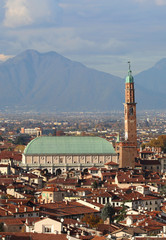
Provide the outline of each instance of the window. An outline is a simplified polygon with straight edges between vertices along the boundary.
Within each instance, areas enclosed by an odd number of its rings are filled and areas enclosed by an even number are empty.
[[[51,226],[46,227],[44,228],[44,232],[49,233],[47,232],[51,232]]]

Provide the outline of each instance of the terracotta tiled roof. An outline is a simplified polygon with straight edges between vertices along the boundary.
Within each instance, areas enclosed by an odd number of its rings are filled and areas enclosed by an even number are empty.
[[[104,234],[113,232],[120,229],[119,227],[113,224],[100,224],[97,226],[97,230],[102,232]]]
[[[159,160],[140,160],[140,164],[143,165],[161,165]]]
[[[104,164],[104,165],[108,165],[117,166],[120,164],[113,162],[109,162]]]
[[[105,236],[95,236],[95,237],[91,239],[93,240],[105,240],[106,239]]]
[[[45,234],[41,233],[43,234],[37,233],[30,233],[14,232],[15,233],[7,232],[3,232],[3,236],[10,236],[10,240],[67,240],[67,235],[63,234]]]
[[[79,203],[74,201],[72,202],[66,202],[62,201],[64,202],[60,202],[45,204],[41,204],[39,207],[41,212],[45,212],[49,214],[50,215],[59,217],[76,215],[80,215],[88,213],[96,213],[100,212],[96,210],[89,207],[83,205]]]
[[[4,219],[0,219],[0,224],[2,222],[6,224],[7,225],[23,225],[24,224],[22,220],[18,218],[2,218]]]
[[[3,159],[8,159],[12,158],[13,159],[21,162],[22,160],[22,155],[19,153],[17,153],[13,151],[2,151],[0,154],[0,160]]]
[[[95,171],[98,171],[99,169],[95,167],[92,167],[87,170]]]

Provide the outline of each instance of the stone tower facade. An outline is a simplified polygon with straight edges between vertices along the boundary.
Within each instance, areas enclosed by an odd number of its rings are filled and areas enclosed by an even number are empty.
[[[129,167],[134,168],[135,164],[135,159],[137,156],[137,143],[136,114],[135,90],[134,87],[134,79],[132,75],[132,72],[130,68],[130,62],[129,65],[128,76],[126,77],[125,88],[125,95],[124,112],[124,116],[125,124],[124,122],[125,128],[125,140],[116,144],[116,150],[119,156],[119,167],[122,168]]]
[[[128,76],[126,77],[125,90],[125,100],[124,109],[125,127],[125,141],[127,141],[136,145],[137,143],[137,139],[136,120],[136,109],[135,96],[134,83],[134,79],[133,77],[130,68],[130,64],[129,67]]]

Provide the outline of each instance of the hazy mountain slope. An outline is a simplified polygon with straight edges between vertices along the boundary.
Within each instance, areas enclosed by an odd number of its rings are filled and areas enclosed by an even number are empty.
[[[0,64],[0,109],[8,108],[11,109],[49,111],[100,111],[123,110],[123,106],[125,94],[125,80],[107,73],[102,72],[88,68],[80,63],[72,61],[62,56],[55,52],[42,53],[32,50],[27,50],[19,55]],[[154,67],[142,72],[135,76],[135,85],[137,109],[165,109],[166,96],[165,94],[166,84],[165,80],[166,72],[166,59],[161,59]]]
[[[124,84],[122,79],[109,74],[90,69],[80,63],[72,61],[54,52],[51,52],[42,54],[32,50],[28,50],[0,65],[0,106],[6,105],[13,106],[17,105],[19,106],[23,106],[28,109],[46,110],[71,111],[94,111],[98,110],[101,111],[112,110],[122,108],[122,104],[124,96]]]
[[[165,58],[156,63],[153,67],[136,75],[135,78],[134,76],[135,80],[136,91],[139,91],[137,100],[139,104],[141,109],[164,109],[166,108],[165,104],[166,100],[166,93],[165,95],[166,89],[166,80],[165,82],[166,74],[166,58]]]

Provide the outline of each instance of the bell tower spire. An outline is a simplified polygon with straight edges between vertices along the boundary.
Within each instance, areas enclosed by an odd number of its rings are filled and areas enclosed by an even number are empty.
[[[124,108],[125,126],[125,141],[127,141],[137,144],[137,140],[136,125],[136,109],[135,94],[134,83],[134,79],[132,75],[131,66],[129,61],[129,67],[128,74],[126,78],[125,87],[125,101]]]
[[[135,164],[135,159],[137,156],[137,139],[136,118],[136,107],[135,96],[134,81],[134,77],[132,76],[131,65],[129,60],[128,65],[129,65],[128,74],[125,81],[125,93],[124,114],[124,120],[125,134],[125,140],[116,144],[116,152],[118,153],[119,159],[119,167],[122,168],[129,167],[134,168]]]

